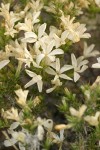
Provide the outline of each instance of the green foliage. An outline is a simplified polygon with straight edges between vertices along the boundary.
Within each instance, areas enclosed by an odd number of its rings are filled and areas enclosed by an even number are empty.
[[[0,50],[4,50],[5,45],[8,43],[11,38],[12,37],[6,36],[6,38],[4,34],[5,32],[5,28],[1,26],[3,25],[0,24]],[[3,22],[3,19],[2,20]]]
[[[27,4],[28,0],[19,0],[21,4],[21,5],[25,6]]]
[[[46,138],[46,140],[44,142],[43,148],[46,150],[50,150],[52,143],[52,139],[51,141],[50,137]]]
[[[75,107],[74,106],[80,105],[78,104],[77,103],[76,94],[74,94],[66,88],[65,93],[66,94],[62,97],[62,101],[60,105],[59,103],[58,109],[59,107],[59,111],[64,113],[64,114],[69,112],[69,107],[71,106]]]

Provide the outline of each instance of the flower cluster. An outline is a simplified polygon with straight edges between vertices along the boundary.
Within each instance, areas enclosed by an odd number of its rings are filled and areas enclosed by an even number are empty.
[[[19,12],[24,15],[19,15],[19,13],[15,13],[11,11],[10,10],[10,5],[9,3],[4,5],[2,2],[1,7],[1,11],[0,15],[4,18],[5,22],[5,30],[6,30],[4,34],[12,37],[12,39],[5,47],[5,56],[6,58],[0,62],[0,68],[3,68],[9,62],[9,58],[13,57],[17,60],[20,65],[24,64],[24,68],[27,74],[32,78],[25,86],[25,88],[27,88],[32,85],[36,83],[38,87],[39,92],[42,92],[44,82],[44,74],[45,72],[45,76],[54,75],[55,77],[51,81],[51,82],[54,86],[46,90],[47,92],[48,93],[52,91],[56,88],[62,85],[62,81],[61,79],[69,80],[73,80],[74,82],[78,81],[80,77],[80,73],[84,72],[88,67],[87,64],[88,64],[88,60],[84,60],[88,57],[99,54],[95,50],[92,54],[88,54],[92,51],[93,47],[92,45],[88,48],[85,43],[85,45],[83,55],[85,57],[81,57],[77,58],[74,54],[71,54],[71,61],[73,62],[69,62],[69,64],[65,63],[65,64],[60,70],[60,57],[64,57],[65,53],[63,48],[62,50],[62,46],[66,45],[66,41],[71,41],[73,43],[79,42],[81,38],[89,38],[91,34],[87,33],[86,34],[86,29],[85,25],[75,21],[75,17],[72,17],[72,18],[68,15],[64,15],[63,11],[61,9],[59,20],[61,23],[59,27],[58,29],[56,26],[49,26],[47,24],[47,23],[40,24],[41,18],[41,11],[44,7],[44,6],[43,2],[39,1],[32,1],[28,3],[23,12]],[[69,72],[69,70],[72,70],[73,76],[73,78],[67,76],[67,72]],[[24,32],[22,36],[16,39],[16,33],[18,36],[20,32]],[[47,27],[49,27],[49,31],[47,32]],[[61,30],[60,26],[63,26]],[[6,27],[9,25],[9,28]],[[55,71],[53,69],[54,67]],[[36,71],[39,70],[41,71]]]
[[[89,105],[92,92],[82,89],[84,94],[81,104],[73,104],[76,100],[74,94],[70,93],[66,87],[68,85],[72,85],[80,86],[80,79],[84,74],[86,70],[90,67],[89,58],[97,56],[97,63],[92,64],[92,68],[100,68],[100,53],[98,50],[94,50],[95,44],[88,45],[87,38],[88,40],[91,36],[87,29],[86,24],[79,22],[79,16],[83,14],[85,9],[88,14],[91,9],[99,11],[100,4],[100,0],[75,0],[77,1],[69,0],[49,0],[51,1],[43,0],[26,0],[25,4],[20,2],[20,6],[16,6],[13,8],[14,3],[1,3],[0,10],[0,18],[2,21],[2,25],[0,25],[0,36],[2,32],[2,36],[4,40],[3,47],[0,51],[0,86],[2,86],[5,81],[6,83],[6,78],[13,82],[14,86],[9,87],[8,82],[3,92],[7,89],[15,101],[7,111],[3,107],[1,111],[1,116],[4,121],[9,129],[6,131],[2,131],[6,139],[3,144],[7,147],[12,146],[17,150],[19,149],[22,150],[40,150],[42,147],[42,150],[50,149],[50,146],[55,143],[59,145],[59,150],[63,149],[62,148],[62,144],[65,138],[64,132],[66,128],[67,129],[75,128],[82,123],[87,125],[88,124],[98,129],[100,124],[100,112],[97,107],[97,111],[92,111]],[[67,118],[67,123],[65,123],[54,125],[56,123],[51,119],[45,119],[50,117],[46,114],[42,116],[47,116],[45,117],[41,117],[40,113],[35,113],[42,110],[43,98],[49,95],[52,91],[53,95],[55,93],[55,97],[64,94],[64,98],[66,98],[62,100],[61,109],[65,114],[65,118]],[[75,51],[75,46],[82,40],[83,45],[81,54]],[[91,90],[96,87],[97,89],[97,84],[100,83],[100,78],[99,81],[94,83],[90,88]],[[96,102],[94,102],[93,107],[95,110],[96,106]],[[86,98],[87,102],[83,101],[84,98]],[[74,109],[79,106],[79,110]],[[7,74],[3,77],[2,73]],[[4,73],[8,70],[8,74]],[[59,135],[55,132],[59,131]],[[0,98],[5,96],[0,95]],[[69,102],[71,98],[72,102]],[[66,92],[64,89],[66,88]],[[78,82],[79,84],[75,83]]]

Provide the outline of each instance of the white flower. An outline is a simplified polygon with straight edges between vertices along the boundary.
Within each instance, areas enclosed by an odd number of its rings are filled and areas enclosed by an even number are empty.
[[[41,38],[45,35],[46,23],[42,24],[38,29],[38,35],[33,32],[25,32],[25,38],[22,39],[23,42],[34,43],[41,40]]]
[[[44,4],[43,3],[41,0],[35,0],[37,1],[31,0],[31,2],[29,2],[29,4],[33,10],[35,12],[36,12],[40,11],[43,7]]]
[[[26,137],[25,133],[24,133],[21,131],[17,132],[12,130],[13,131],[9,131],[9,134],[13,135],[12,136],[11,140],[10,138],[4,141],[4,145],[7,147],[15,145],[17,142],[25,143],[25,139]]]
[[[46,93],[50,93],[58,87],[62,85],[62,82],[58,79],[54,80],[51,80],[51,82],[54,86],[53,87],[46,90]]]
[[[58,136],[57,134],[53,133],[52,134],[53,142],[56,143],[61,144],[64,140],[64,129],[62,130],[60,130],[60,135]]]
[[[96,112],[95,116],[88,116],[84,117],[84,120],[88,122],[90,125],[94,126],[98,126],[100,122],[99,117],[100,119],[100,112],[98,112],[100,111]]]
[[[26,17],[25,19],[25,23],[21,23],[19,22],[15,27],[19,30],[23,30],[27,32],[31,32],[33,28],[32,20]]]
[[[45,134],[43,127],[40,125],[38,125],[37,130],[37,136],[40,142],[41,141],[42,141],[44,137],[44,132]]]
[[[95,0],[96,5],[99,7],[100,7],[100,0]]]
[[[53,63],[52,62],[50,66],[52,67],[47,67],[45,70],[48,74],[53,75],[55,76],[53,80],[51,80],[51,82],[54,86],[53,87],[46,90],[46,93],[49,93],[56,89],[58,87],[62,85],[62,82],[60,82],[60,78],[68,80],[73,80],[65,74],[63,73],[73,68],[73,66],[69,65],[65,65],[62,67],[60,67],[60,61],[58,57],[56,60],[57,61]]]
[[[23,144],[25,140],[25,134],[23,132],[19,131],[20,132],[14,132],[12,133],[12,137],[18,141],[22,142]]]
[[[57,48],[61,46],[63,44],[65,44],[65,39],[61,30],[58,29],[54,26],[50,26],[50,29],[49,27],[50,32],[48,38],[46,38],[46,41],[49,42],[52,40],[56,41],[55,42],[55,47]]]
[[[15,91],[16,95],[19,97],[17,98],[16,99],[17,103],[21,105],[22,106],[26,106],[26,102],[27,96],[29,91],[27,90],[25,90],[19,89]]]
[[[26,88],[36,83],[37,83],[38,88],[39,92],[42,92],[42,88],[43,84],[42,77],[41,76],[36,74],[37,73],[31,72],[33,71],[26,70],[26,72],[31,78],[32,76],[32,80],[31,80],[25,85],[25,89]]]
[[[5,31],[4,35],[10,35],[13,39],[15,34],[15,33],[19,33],[12,27],[11,26],[10,29],[8,25],[5,25],[6,29],[6,33]]]
[[[79,73],[81,73],[87,69],[89,67],[86,65],[88,62],[88,60],[83,60],[83,57],[80,57],[76,59],[75,55],[73,54],[71,54],[71,57],[72,65],[74,69],[74,80],[75,82],[79,80],[80,76]]]
[[[5,66],[11,61],[9,60],[3,60],[1,61],[0,62],[0,69],[1,69]]]
[[[18,110],[13,107],[12,108],[6,111],[5,112],[2,108],[2,114],[3,118],[5,118],[18,121],[20,120],[20,117],[18,113]]]
[[[6,47],[6,51],[9,55],[14,57],[18,60],[25,63],[25,67],[26,66],[30,67],[31,62],[32,63],[34,67],[40,68],[39,67],[33,59],[35,56],[35,55],[33,52],[31,55],[31,51],[28,51],[27,46],[27,44],[25,43],[18,43],[17,39],[16,41],[12,41],[12,43],[8,45],[6,45],[5,49]]]
[[[92,44],[88,47],[86,42],[84,42],[84,48],[83,55],[85,58],[92,57],[96,56],[96,55],[100,54],[99,51],[95,50],[93,52],[93,50],[95,46],[96,45]]]
[[[54,77],[54,80],[59,79],[59,78],[66,79],[66,80],[73,80],[65,74],[63,73],[71,69],[74,67],[70,65],[64,65],[63,67],[60,67],[60,59],[59,58],[56,58],[56,62],[53,63],[50,65],[51,67],[46,68],[45,70],[49,74],[56,76]],[[52,67],[52,68],[51,68]],[[55,69],[55,70],[54,70]]]
[[[29,13],[25,18],[25,22],[24,23],[20,23],[20,21],[15,27],[19,30],[23,30],[27,32],[32,32],[33,28],[33,26],[34,24],[39,22],[39,19],[38,18],[40,14],[40,12],[34,12],[33,14]],[[32,17],[32,15],[33,15],[33,16]]]
[[[51,36],[51,34],[49,35],[51,39],[52,38],[55,42],[55,44],[56,48],[57,48],[66,43],[65,41],[66,39],[66,33],[64,32],[62,33],[60,33],[62,34],[58,36],[58,35],[54,33],[53,32]]]
[[[67,38],[74,42],[76,42],[80,41],[80,38],[87,38],[91,37],[89,33],[84,33],[86,30],[85,24],[80,24],[79,22],[75,23],[72,22],[76,19],[75,18],[74,16],[71,20],[70,17],[70,16],[65,17],[64,15],[61,16],[62,24],[63,25],[65,30],[63,34],[66,36],[63,38]]]
[[[24,49],[28,48],[27,47],[26,43],[19,43],[17,39],[15,41],[11,41],[11,43],[6,45],[5,47],[6,53],[7,53],[11,56],[15,57],[16,59],[20,57],[21,58],[22,57],[23,59],[24,55]]]
[[[9,132],[17,128],[20,124],[20,122],[14,122],[10,125]]]
[[[44,60],[44,62],[46,65],[50,65],[50,63],[55,61],[55,56],[58,55],[63,54],[64,53],[62,49],[55,49],[53,50],[54,45],[55,47],[55,41],[53,40],[51,41],[49,42],[51,43],[45,44],[46,43],[41,43],[42,51],[39,55],[36,56],[36,61],[38,65],[39,65],[42,60]]]
[[[93,68],[100,68],[100,57],[98,58],[97,59],[98,63],[93,64],[92,67]]]
[[[53,127],[53,121],[50,119],[42,119],[39,117],[38,117],[35,123],[38,125],[41,125],[42,126],[47,130],[51,131]]]
[[[47,131],[51,131],[53,127],[53,121],[50,119],[45,120],[47,119],[41,119],[39,116],[35,122],[35,123],[38,127],[37,128],[37,136],[40,141],[43,140],[44,136],[44,131],[45,133],[44,127]]]
[[[47,12],[51,12],[51,13],[55,14],[59,13],[56,11],[56,7],[52,1],[48,3],[48,6],[44,6],[44,8]]]
[[[7,147],[12,146],[17,150],[18,150],[19,147],[19,150],[26,150],[26,144],[29,150],[39,150],[40,149],[40,145],[39,141],[37,137],[37,135],[33,135],[28,132],[27,130],[23,129],[22,130],[17,132],[18,131],[8,130],[9,135],[10,133],[12,137],[11,138],[6,134],[8,133],[3,132],[7,140],[4,141],[4,145]],[[18,148],[14,145],[17,143],[18,144]]]
[[[5,35],[12,35],[10,36],[14,37],[14,34],[18,32],[14,29],[15,22],[19,20],[21,18],[19,16],[11,11],[9,13],[10,7],[10,3],[4,5],[2,2],[1,6],[0,11],[1,9],[0,15],[4,17],[5,21],[5,26],[6,30]]]
[[[78,111],[72,107],[69,108],[71,109],[69,109],[72,116],[78,117],[80,119],[83,115],[87,108],[87,106],[86,105],[82,105],[79,109],[79,111]]]

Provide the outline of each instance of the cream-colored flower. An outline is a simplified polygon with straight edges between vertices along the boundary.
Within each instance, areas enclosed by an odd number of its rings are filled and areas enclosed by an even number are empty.
[[[42,9],[44,4],[43,1],[39,0],[33,1],[35,0],[31,0],[31,2],[29,2],[29,4],[33,11],[36,12],[41,11],[41,9]]]
[[[13,27],[12,25],[9,29],[9,26],[6,24],[5,23],[6,31],[4,34],[5,35],[9,35],[13,38],[15,37],[13,36],[17,33],[18,33]]]
[[[23,142],[24,143],[26,136],[23,132],[19,131],[20,132],[13,132],[12,135],[13,138],[20,142]]]
[[[37,83],[38,88],[39,92],[42,92],[42,88],[43,84],[42,77],[41,76],[36,74],[37,73],[31,72],[33,71],[26,70],[26,73],[31,77],[33,78],[24,86],[26,88],[36,83]]]
[[[70,65],[64,65],[63,67],[60,66],[60,59],[59,58],[56,58],[56,62],[53,63],[50,65],[51,67],[46,68],[45,70],[49,74],[56,76],[54,77],[54,80],[59,79],[59,78],[66,79],[66,80],[73,80],[65,74],[63,73],[73,68],[73,66]],[[51,68],[51,67],[53,67]],[[55,69],[55,70],[54,70]]]
[[[84,44],[84,49],[83,54],[84,58],[93,57],[94,57],[99,54],[100,54],[100,52],[96,50],[93,50],[95,46],[96,45],[92,44],[88,47],[87,43],[85,41]]]
[[[44,137],[44,132],[45,134],[43,126],[39,125],[38,124],[37,131],[37,136],[40,142],[41,141],[42,141]]]
[[[26,106],[26,102],[28,93],[30,91],[26,90],[19,89],[15,91],[15,92],[18,97],[18,99],[16,96],[16,100],[18,104],[22,106]]]
[[[97,112],[96,112],[95,116],[89,116],[89,115],[84,117],[84,120],[88,122],[90,125],[94,126],[98,126],[100,122],[100,111],[99,111]]]
[[[64,140],[64,129],[62,129],[62,131],[61,129],[59,133],[60,135],[59,136],[56,134],[52,132],[53,143],[61,144]]]
[[[64,72],[65,72],[73,68],[71,65],[65,65],[62,67],[60,67],[60,60],[58,57],[56,60],[56,62],[55,62],[50,65],[51,67],[46,68],[45,70],[48,74],[53,75],[55,76],[53,80],[51,80],[51,82],[54,86],[53,87],[46,90],[46,93],[49,93],[56,89],[58,87],[62,85],[62,81],[61,83],[60,78],[68,80],[73,80],[71,78],[67,76]]]
[[[5,26],[6,30],[5,35],[12,35],[10,36],[14,37],[14,34],[18,32],[14,29],[15,22],[19,20],[21,18],[19,16],[11,11],[10,10],[10,3],[4,5],[2,2],[1,5],[0,12],[1,10],[0,15],[4,17],[5,21]]]
[[[43,119],[39,117],[38,117],[35,123],[36,125],[40,125],[44,127],[44,128],[48,130],[52,130],[53,126],[53,121],[50,119]]]
[[[41,100],[37,95],[33,100],[33,105],[34,107],[38,106],[41,102]]]
[[[54,86],[53,87],[46,90],[46,93],[50,93],[56,89],[57,87],[62,86],[62,82],[58,79],[54,80],[51,80],[51,82]]]
[[[24,133],[21,131],[17,132],[12,130],[10,134],[12,135],[12,136],[11,140],[9,137],[8,139],[4,141],[4,145],[7,147],[11,146],[14,146],[14,148],[17,150],[18,150],[17,147],[15,147],[14,145],[18,142],[24,143],[26,139],[26,137],[25,133]],[[8,137],[7,134],[6,136]]]
[[[36,62],[39,66],[42,60],[44,60],[44,64],[49,65],[50,65],[51,62],[54,62],[56,57],[54,56],[64,54],[64,51],[61,49],[55,49],[53,50],[54,45],[55,47],[55,41],[53,40],[51,41],[49,42],[51,43],[45,44],[46,43],[41,43],[42,51],[39,55],[36,56]]]
[[[35,124],[39,127],[37,127],[37,135],[40,141],[43,140],[44,136],[44,130],[45,132],[44,128],[48,131],[50,131],[50,133],[53,127],[53,121],[50,119],[41,119],[39,116],[36,121],[35,120]]]
[[[98,58],[97,59],[98,63],[93,64],[92,67],[93,68],[100,68],[100,57]]]
[[[20,57],[24,58],[22,57],[24,57],[24,50],[27,46],[26,43],[19,43],[17,39],[15,41],[11,41],[11,43],[10,43],[5,46],[5,50],[8,55],[9,53],[9,56],[13,57],[12,56],[16,58],[16,59]]]
[[[20,119],[18,112],[18,110],[13,107],[9,110],[5,111],[2,109],[2,114],[3,118],[14,120],[19,121]]]
[[[1,69],[5,66],[11,61],[9,60],[3,60],[1,61],[0,62],[0,69]]]
[[[26,64],[24,65],[30,67],[30,64],[33,64],[33,66],[39,68],[39,67],[36,63],[33,58],[35,57],[35,55],[33,52],[31,55],[31,50],[30,52],[27,48],[27,44],[25,43],[21,43],[23,42],[19,43],[17,40],[13,41],[8,45],[7,44],[5,48],[7,55],[8,53],[10,57],[11,56],[12,58],[12,56],[16,58],[18,60]]]
[[[27,32],[33,32],[31,31],[35,28],[33,26],[34,24],[39,22],[39,19],[38,18],[40,14],[40,12],[34,12],[33,14],[29,13],[25,18],[25,19],[24,23],[20,23],[20,21],[15,27],[19,30],[23,30]]]
[[[95,0],[96,5],[99,7],[100,7],[100,0]]]
[[[25,18],[25,23],[23,23],[17,22],[19,23],[15,26],[19,31],[22,30],[27,32],[31,32],[33,28],[32,20],[26,17]]]
[[[50,26],[49,30],[50,32],[48,38],[46,38],[46,41],[49,42],[53,40],[55,41],[55,47],[57,48],[61,46],[63,44],[65,44],[65,39],[63,35],[62,31],[53,26]]]
[[[55,47],[57,48],[66,43],[66,32],[63,32],[57,35],[58,34],[50,32],[49,36],[49,40],[51,40],[51,39],[55,41]],[[48,42],[49,42],[49,41],[48,40]]]
[[[74,16],[71,20],[70,17],[71,16],[64,17],[66,16],[62,15],[61,18],[62,23],[61,23],[64,28],[65,32],[64,30],[65,39],[66,38],[74,42],[74,43],[80,41],[81,38],[87,38],[91,37],[89,33],[84,33],[86,30],[85,24],[81,24],[78,22],[74,23],[72,22],[76,19],[75,18]]]
[[[48,3],[48,6],[44,6],[44,8],[47,12],[51,12],[51,13],[55,14],[59,13],[56,11],[56,7],[53,1],[52,1]]]
[[[40,26],[39,27],[37,33],[37,34],[33,32],[25,32],[25,38],[22,39],[22,42],[30,43],[34,43],[41,40],[41,37],[42,39],[45,34],[46,27],[46,23],[45,23]]]
[[[71,54],[71,57],[72,65],[74,69],[74,80],[75,82],[78,81],[80,77],[79,73],[81,73],[85,71],[88,67],[87,65],[88,61],[89,60],[83,60],[83,56],[82,58],[81,56],[76,59],[75,55],[73,54]]]
[[[76,117],[80,119],[81,117],[82,119],[82,115],[83,117],[85,110],[86,112],[87,106],[86,105],[82,105],[79,109],[80,110],[77,110],[72,107],[69,108],[71,115]]]

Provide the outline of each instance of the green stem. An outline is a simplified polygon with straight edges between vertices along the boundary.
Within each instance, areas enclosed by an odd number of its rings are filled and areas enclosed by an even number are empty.
[[[19,77],[21,69],[23,62],[19,61],[18,60],[18,65],[15,76],[18,77]]]

